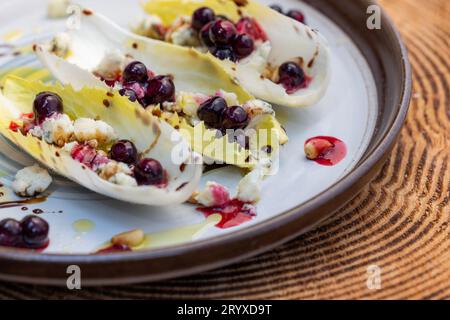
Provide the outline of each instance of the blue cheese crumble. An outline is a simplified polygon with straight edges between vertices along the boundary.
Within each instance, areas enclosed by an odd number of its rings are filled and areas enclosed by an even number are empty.
[[[36,164],[32,166],[27,167],[17,172],[15,179],[12,185],[14,192],[18,195],[24,197],[32,197],[37,195],[46,191],[52,182],[52,178],[48,172],[48,171]]]

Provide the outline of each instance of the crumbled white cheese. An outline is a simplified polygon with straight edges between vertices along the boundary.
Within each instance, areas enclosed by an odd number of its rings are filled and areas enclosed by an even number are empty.
[[[269,57],[270,53],[272,49],[271,45],[269,41],[266,41],[256,46],[256,47],[252,54],[246,58],[241,60],[239,64],[245,64],[256,70],[261,74],[265,71]]]
[[[196,32],[188,25],[184,25],[182,26],[171,33],[170,38],[171,42],[177,45],[184,46],[189,46],[194,47],[199,45],[199,40]]]
[[[223,90],[218,90],[220,91],[216,94],[219,96],[223,98],[227,103],[227,104],[229,107],[239,105],[239,101],[236,94],[231,92],[227,92]]]
[[[99,120],[95,120],[88,118],[78,118],[74,123],[74,129],[75,139],[79,142],[87,142],[95,140],[100,144],[106,144],[117,138],[113,128],[108,124],[103,121]]]
[[[42,127],[40,126],[37,126],[33,127],[33,128],[29,130],[29,133],[35,137],[40,138],[42,138],[44,132],[43,131]]]
[[[99,176],[105,180],[109,180],[113,177],[119,173],[122,173],[126,175],[132,175],[132,170],[124,163],[112,160],[107,163],[99,167]]]
[[[183,105],[182,109],[184,114],[189,117],[196,117],[198,112],[199,105],[197,104],[192,100],[188,101],[186,99],[185,102]]]
[[[42,125],[43,135],[42,135],[45,141],[50,144],[54,144],[62,148],[66,143],[71,141],[74,133],[74,128],[72,120],[65,114],[58,114],[58,115],[48,118],[44,121]]]
[[[162,36],[159,32],[158,29],[163,23],[160,17],[156,15],[147,15],[135,25],[131,28],[135,31],[134,32],[140,35],[152,38],[159,38]]]
[[[275,113],[272,107],[272,105],[264,101],[258,99],[254,99],[247,102],[243,105],[244,111],[245,109],[251,118],[252,118],[258,115],[268,114],[275,115]]]
[[[70,143],[66,143],[62,149],[62,150],[67,152],[70,153],[72,152],[73,148],[77,146],[78,144],[78,142],[68,142]]]
[[[162,25],[162,19],[157,15],[147,15],[141,20],[140,25],[141,25],[143,30],[147,30],[156,25]]]
[[[71,1],[69,0],[49,0],[48,2],[47,13],[48,17],[54,19],[61,18],[65,17],[69,15],[68,10],[69,6],[71,5]]]
[[[17,172],[15,179],[12,185],[14,192],[20,196],[25,197],[32,197],[36,195],[45,191],[49,187],[52,182],[52,179],[47,170],[43,169],[36,164],[35,166],[27,167]]]
[[[127,58],[117,49],[111,51],[106,53],[101,61],[95,70],[95,73],[107,79],[112,79],[122,72],[122,71],[126,66],[127,62]]]
[[[69,34],[67,33],[58,33],[51,41],[48,46],[48,50],[53,53],[59,57],[65,58],[69,53],[71,48],[71,38]]]
[[[163,102],[161,106],[162,108],[162,110],[170,112],[176,112],[178,113],[182,111],[182,107],[177,103],[179,102]]]
[[[115,184],[122,186],[136,187],[138,185],[136,179],[133,177],[122,172],[119,172],[110,178],[108,181]]]
[[[263,178],[262,171],[258,168],[252,171],[243,178],[240,182],[237,188],[238,192],[237,193],[237,198],[244,202],[254,203],[260,200],[262,176]]]
[[[195,200],[200,204],[206,207],[221,206],[227,203],[230,199],[229,190],[225,187],[215,182],[207,182],[206,187],[195,196]]]
[[[197,112],[200,105],[200,104],[209,99],[209,97],[205,95],[199,93],[195,94],[181,91],[177,93],[176,98],[177,104],[179,104],[182,108],[183,113],[187,116],[190,117],[197,117]]]

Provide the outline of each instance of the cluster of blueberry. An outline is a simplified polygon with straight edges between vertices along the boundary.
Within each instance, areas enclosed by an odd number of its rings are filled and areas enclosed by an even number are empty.
[[[256,40],[267,41],[267,36],[263,30],[254,19],[247,17],[241,18],[235,25],[224,16],[216,16],[213,10],[207,7],[203,7],[196,10],[192,16],[192,27],[199,32],[200,39],[213,55],[222,60],[229,59],[232,61],[237,61],[250,55],[254,50]],[[303,69],[297,64],[293,62],[286,62],[279,67],[279,83],[283,85],[288,92],[294,92],[304,84],[306,79]],[[289,10],[286,15],[304,24],[304,14],[298,10]],[[277,5],[273,5],[271,8],[283,14],[283,9]]]
[[[198,32],[202,44],[207,47],[210,52],[216,57],[222,60],[229,59],[232,61],[237,61],[249,56],[254,50],[255,46],[255,41],[260,40],[264,41],[267,39],[265,34],[255,20],[247,17],[243,17],[235,24],[228,19],[227,17],[215,14],[213,10],[207,7],[201,7],[194,12],[192,16],[192,28]]]
[[[139,101],[142,106],[146,107],[150,105],[159,104],[165,102],[175,102],[175,86],[171,76],[153,76],[152,72],[148,71],[146,66],[142,62],[134,61],[127,65],[123,72],[121,80],[123,88],[119,93],[124,96],[128,96],[131,101]]]
[[[207,127],[216,129],[220,131],[222,135],[228,134],[229,141],[231,142],[235,141],[242,147],[249,150],[249,138],[243,130],[249,123],[250,119],[245,109],[240,106],[233,106],[229,107],[226,101],[221,97],[216,96],[216,97],[211,98],[200,105],[197,114],[199,118],[203,121]]]
[[[116,161],[125,163],[133,168],[134,177],[139,185],[160,185],[164,183],[165,177],[164,169],[159,161],[151,158],[145,158],[141,160],[138,160],[138,152],[133,142],[126,140],[121,140],[114,143],[110,151],[110,158]]]
[[[149,158],[138,160],[138,152],[133,142],[126,140],[119,140],[112,145],[110,152],[110,159],[121,162],[133,167],[134,176],[139,185],[161,185],[164,181],[164,171],[162,166],[159,161]],[[57,94],[49,92],[44,92],[39,94],[38,94],[34,101],[34,110],[35,118],[38,123],[42,123],[46,119],[55,114],[61,114],[63,111],[63,103],[61,98]],[[126,76],[129,77],[130,73]]]
[[[0,246],[17,247],[31,249],[42,249],[48,246],[49,240],[48,236],[49,232],[49,226],[46,221],[39,217],[30,215],[19,221],[10,218],[0,221]]]

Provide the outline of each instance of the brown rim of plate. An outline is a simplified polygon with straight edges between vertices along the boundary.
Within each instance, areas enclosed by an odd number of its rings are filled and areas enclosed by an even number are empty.
[[[332,20],[352,38],[364,55],[370,66],[377,85],[379,105],[377,125],[370,144],[363,157],[354,169],[331,187],[304,203],[275,217],[250,227],[222,236],[192,243],[149,251],[103,255],[55,255],[32,253],[0,247],[0,280],[51,285],[65,285],[67,277],[66,270],[69,265],[81,266],[83,286],[112,285],[161,280],[188,275],[221,267],[264,252],[291,240],[312,228],[351,200],[374,176],[384,163],[396,141],[408,111],[412,84],[410,67],[406,49],[397,30],[388,16],[382,11],[382,30],[369,30],[366,26],[368,5],[378,4],[371,0],[350,0],[340,1],[318,0],[305,0],[308,4],[316,8]]]

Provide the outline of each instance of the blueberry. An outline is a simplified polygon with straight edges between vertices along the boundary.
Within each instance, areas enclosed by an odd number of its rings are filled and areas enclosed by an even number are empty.
[[[36,216],[27,216],[20,222],[23,232],[23,238],[25,245],[29,248],[41,248],[45,246],[48,242],[49,226],[47,222],[41,218]]]
[[[211,53],[217,58],[221,60],[230,60],[234,62],[237,60],[236,57],[236,56],[232,48],[231,47],[223,46],[224,47],[220,46],[221,47],[216,47],[211,49]]]
[[[207,24],[201,29],[199,34],[202,44],[207,47],[213,47],[214,45],[210,37],[210,29],[213,23],[211,22]]]
[[[291,18],[298,21],[299,22],[303,23],[305,22],[305,18],[303,13],[301,11],[297,10],[290,10],[286,15]]]
[[[113,160],[131,165],[137,162],[138,154],[137,150],[133,142],[126,140],[120,140],[113,144],[110,151],[110,155]]]
[[[294,88],[300,86],[305,80],[305,76],[304,72],[301,67],[297,64],[293,62],[286,62],[279,67],[279,83],[283,84],[287,88]]]
[[[148,85],[145,99],[147,104],[145,105],[151,105],[160,104],[164,102],[175,102],[175,86],[170,76],[158,76],[151,79],[148,83]]]
[[[224,118],[222,126],[225,129],[242,129],[246,127],[248,123],[249,118],[247,113],[242,107],[238,106],[234,106],[227,109],[224,115]]]
[[[127,65],[123,73],[123,79],[124,83],[130,83],[135,82],[142,83],[147,81],[148,79],[148,71],[145,65],[139,61],[135,61]]]
[[[13,219],[5,219],[0,222],[0,246],[7,246],[12,247],[21,244],[22,238],[22,228],[19,222]]]
[[[129,98],[130,101],[134,102],[138,100],[138,98],[136,92],[134,90],[126,88],[124,88],[120,90],[119,93],[121,96],[125,96]]]
[[[242,34],[237,36],[236,36],[234,40],[233,41],[233,50],[236,56],[240,59],[244,58],[248,56],[253,52],[254,48],[254,43],[253,38],[246,34]]]
[[[210,22],[215,20],[215,14],[213,10],[207,7],[201,7],[194,12],[192,16],[192,27],[197,31],[201,30],[204,26]]]
[[[149,158],[145,158],[138,162],[134,169],[134,174],[137,181],[139,185],[158,185],[163,183],[164,179],[164,171],[160,162],[154,159]]]
[[[210,29],[210,38],[214,44],[219,45],[229,45],[235,36],[237,32],[235,27],[233,23],[229,21],[225,20],[216,20],[212,25]]]
[[[207,126],[212,128],[219,129],[222,127],[222,123],[224,114],[228,108],[226,101],[220,97],[214,97],[201,104],[198,110],[198,116],[200,120],[204,121]]]
[[[34,105],[33,105],[35,117],[38,123],[42,123],[46,119],[50,117],[55,114],[62,113],[63,111],[63,103],[61,98],[57,94],[50,92],[42,92],[37,95],[34,101]]]

